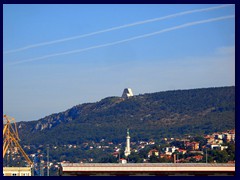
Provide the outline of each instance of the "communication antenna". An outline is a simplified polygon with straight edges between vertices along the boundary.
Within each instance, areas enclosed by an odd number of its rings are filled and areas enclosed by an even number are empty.
[[[208,163],[208,160],[207,157],[208,159],[207,154],[207,147],[206,149],[206,163]]]
[[[47,145],[47,176],[49,176],[49,145]]]

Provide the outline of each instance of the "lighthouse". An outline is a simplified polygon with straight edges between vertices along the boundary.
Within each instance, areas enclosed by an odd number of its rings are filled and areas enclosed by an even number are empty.
[[[130,151],[130,142],[129,129],[127,129],[126,143],[125,152],[124,153],[127,158],[128,154],[129,156],[131,152]]]

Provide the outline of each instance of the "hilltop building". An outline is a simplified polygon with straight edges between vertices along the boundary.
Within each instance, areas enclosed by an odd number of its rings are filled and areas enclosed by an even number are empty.
[[[130,151],[130,142],[129,129],[127,129],[126,143],[125,152],[124,153],[127,158],[128,154],[129,156],[131,152]]]
[[[129,88],[125,88],[122,95],[122,98],[128,98],[133,96],[132,90]]]

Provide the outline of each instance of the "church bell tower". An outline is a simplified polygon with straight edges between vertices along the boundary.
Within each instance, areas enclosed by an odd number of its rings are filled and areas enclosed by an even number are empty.
[[[129,129],[127,129],[126,143],[125,152],[124,153],[127,158],[128,154],[129,156],[131,152],[130,151],[130,142]]]

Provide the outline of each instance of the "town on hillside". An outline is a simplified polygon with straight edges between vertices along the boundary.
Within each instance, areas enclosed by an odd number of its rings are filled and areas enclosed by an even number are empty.
[[[57,175],[59,166],[62,163],[141,163],[235,163],[235,129],[222,132],[217,132],[201,136],[195,136],[186,135],[182,138],[171,138],[163,137],[159,142],[152,139],[147,141],[139,141],[135,142],[130,140],[132,134],[128,131],[126,134],[126,142],[115,144],[104,139],[102,139],[98,142],[91,141],[80,144],[50,145],[23,145],[23,148],[26,153],[30,155],[30,158],[34,160],[36,166],[43,175],[47,173],[47,168],[50,168],[50,175]],[[11,154],[7,154],[7,158],[4,159],[4,166],[24,166],[28,163],[21,156],[17,149],[17,147],[15,152]]]

